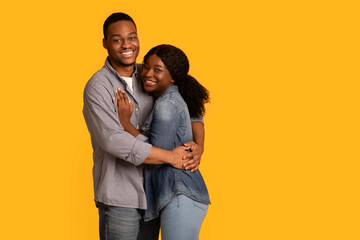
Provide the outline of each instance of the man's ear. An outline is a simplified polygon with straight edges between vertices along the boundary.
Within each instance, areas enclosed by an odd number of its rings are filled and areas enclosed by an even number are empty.
[[[107,48],[106,43],[106,39],[104,37],[103,40],[103,46],[106,50]]]

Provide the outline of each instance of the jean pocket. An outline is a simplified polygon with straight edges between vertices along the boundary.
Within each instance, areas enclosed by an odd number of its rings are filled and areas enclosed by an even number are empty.
[[[208,208],[208,204],[204,204],[196,201],[193,201],[194,206],[203,210],[207,210]]]

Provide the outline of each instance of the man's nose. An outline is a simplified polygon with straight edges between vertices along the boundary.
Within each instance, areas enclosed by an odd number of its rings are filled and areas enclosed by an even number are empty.
[[[122,42],[122,47],[125,48],[129,48],[130,46],[130,42],[126,39],[125,38]]]

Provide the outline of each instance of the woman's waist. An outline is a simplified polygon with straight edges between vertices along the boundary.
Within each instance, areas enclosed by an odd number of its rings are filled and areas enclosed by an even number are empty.
[[[207,188],[204,180],[199,170],[192,172],[189,170],[183,170],[174,168],[169,165],[164,165],[160,166],[155,166],[151,169],[145,169],[144,174],[145,186],[151,186],[155,192],[167,194],[170,192],[184,192],[189,191],[195,194],[200,194],[204,193],[207,194]]]

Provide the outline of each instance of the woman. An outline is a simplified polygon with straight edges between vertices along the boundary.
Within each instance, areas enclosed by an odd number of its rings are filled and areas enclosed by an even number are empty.
[[[143,127],[144,136],[130,123],[130,117],[133,109],[124,92],[117,92],[118,109],[120,121],[126,131],[136,137],[145,139],[156,147],[169,150],[193,140],[190,117],[201,117],[205,111],[204,104],[209,101],[208,91],[196,80],[188,74],[189,64],[187,57],[180,49],[170,45],[160,45],[153,48],[145,55],[142,72],[143,84],[145,90],[153,95],[155,99],[154,107]],[[155,232],[158,236],[158,227],[152,223],[160,221],[162,240],[183,239],[189,240],[198,238],[202,222],[205,217],[210,202],[208,192],[199,170],[194,172],[174,168],[169,165],[144,165],[144,185],[148,206],[144,216],[146,233],[142,232],[141,236],[148,236]],[[150,220],[150,224],[145,222]]]

